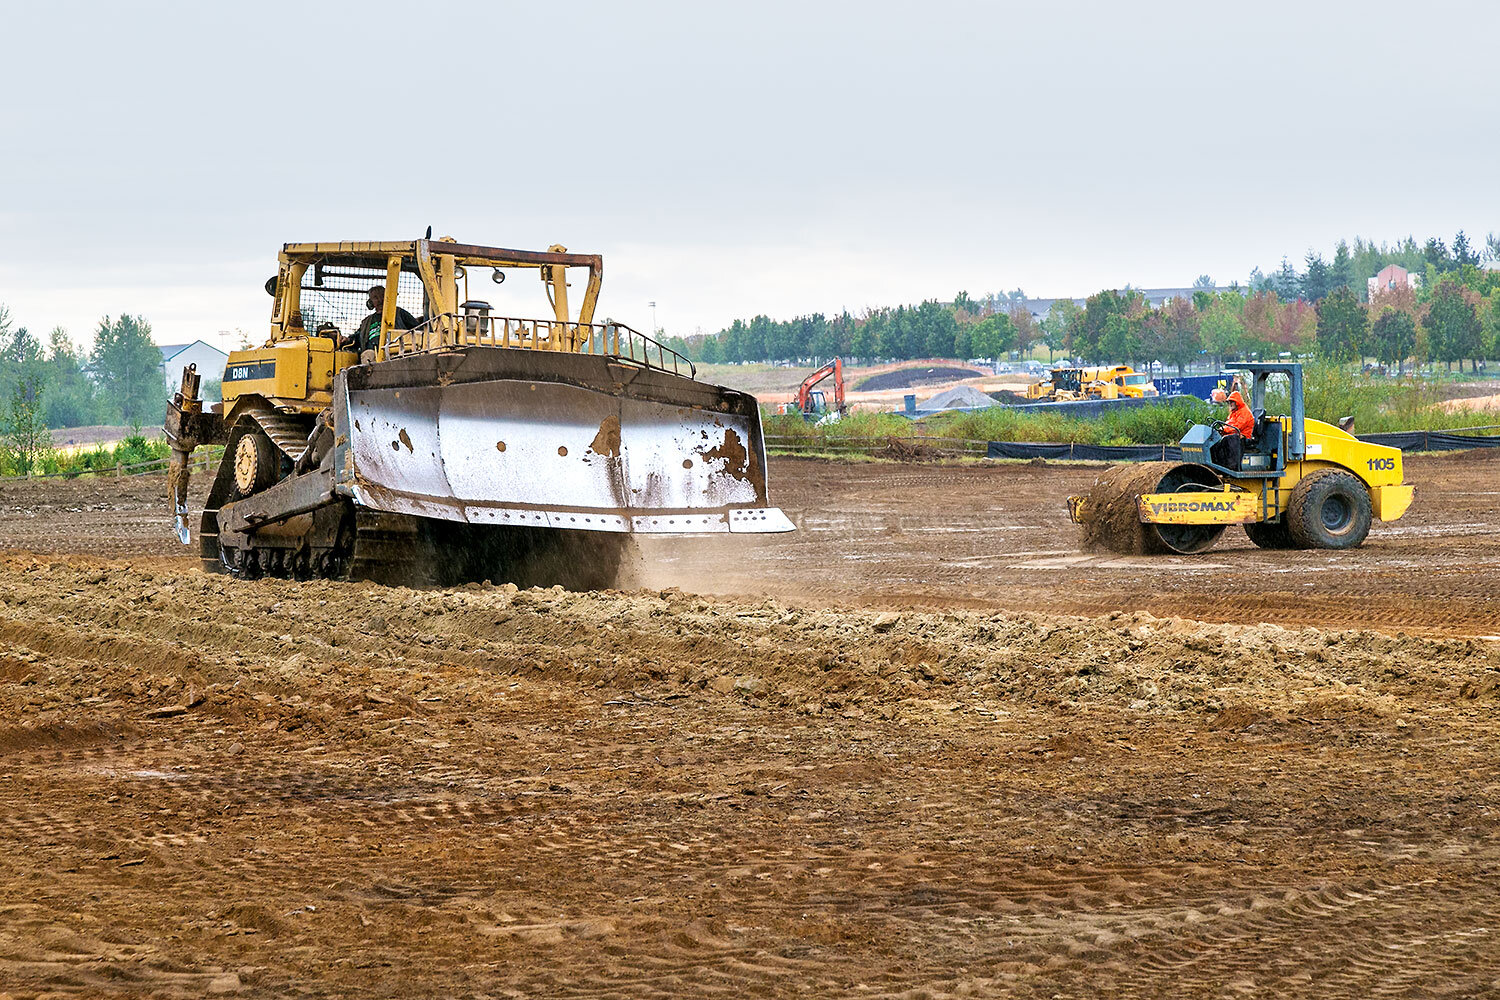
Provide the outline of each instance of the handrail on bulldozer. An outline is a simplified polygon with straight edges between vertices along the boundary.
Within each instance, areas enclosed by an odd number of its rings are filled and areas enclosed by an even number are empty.
[[[696,365],[676,351],[625,324],[611,321],[600,323],[492,316],[484,312],[441,313],[410,329],[388,331],[383,337],[378,360],[473,346],[481,346],[582,353],[607,356],[678,375],[696,378]]]

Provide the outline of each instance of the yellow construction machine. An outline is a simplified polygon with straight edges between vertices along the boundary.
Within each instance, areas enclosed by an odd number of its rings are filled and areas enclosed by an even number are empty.
[[[1088,381],[1114,386],[1116,398],[1148,398],[1157,396],[1158,392],[1148,374],[1137,372],[1128,365],[1117,365],[1102,368],[1086,370],[1085,377]]]
[[[1415,487],[1404,483],[1401,450],[1363,442],[1342,428],[1304,417],[1301,364],[1243,364],[1238,368],[1252,380],[1250,406],[1255,417],[1254,436],[1243,444],[1243,454],[1236,469],[1216,463],[1213,450],[1228,430],[1223,423],[1193,426],[1179,442],[1183,462],[1154,462],[1115,466],[1106,471],[1087,495],[1068,497],[1070,519],[1084,526],[1085,542],[1123,553],[1198,553],[1210,548],[1229,525],[1242,524],[1251,542],[1263,548],[1353,549],[1365,540],[1373,519],[1392,522],[1407,512]],[[1285,377],[1287,382],[1290,414],[1267,417],[1264,411],[1268,381]]]
[[[1083,400],[1114,399],[1120,394],[1114,384],[1099,378],[1096,369],[1072,368],[1055,368],[1050,370],[1046,379],[1028,386],[1026,394],[1028,399],[1067,402]]]
[[[199,521],[199,552],[206,568],[242,576],[333,577],[439,584],[486,579],[586,587],[611,585],[628,539],[638,533],[776,532],[794,527],[768,499],[765,451],[757,402],[751,395],[698,381],[690,361],[622,323],[593,321],[604,270],[601,257],[566,250],[520,251],[432,239],[286,244],[267,288],[273,299],[270,337],[262,347],[232,353],[222,377],[223,403],[207,410],[198,396],[200,374],[190,367],[168,408],[165,427],[172,449],[169,484],[179,538],[190,544],[187,503],[189,457],[198,444],[226,445]],[[538,274],[549,305],[542,319],[485,300],[505,297],[507,276]],[[569,305],[569,273],[585,276],[576,315]]]

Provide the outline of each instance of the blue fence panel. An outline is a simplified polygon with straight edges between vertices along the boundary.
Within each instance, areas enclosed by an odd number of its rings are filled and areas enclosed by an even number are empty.
[[[1231,375],[1218,374],[1176,377],[1153,377],[1153,383],[1162,396],[1177,395],[1190,396],[1207,401],[1213,389],[1227,382]]]

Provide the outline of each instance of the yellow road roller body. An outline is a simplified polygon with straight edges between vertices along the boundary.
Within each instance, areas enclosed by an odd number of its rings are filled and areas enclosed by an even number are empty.
[[[1068,497],[1069,518],[1085,527],[1085,543],[1127,553],[1173,552],[1187,554],[1208,550],[1228,526],[1241,524],[1254,544],[1266,548],[1351,548],[1362,544],[1373,520],[1388,522],[1400,518],[1412,504],[1415,487],[1405,483],[1400,449],[1360,441],[1345,429],[1304,417],[1301,368],[1298,364],[1248,364],[1240,367],[1253,378],[1250,407],[1256,418],[1255,431],[1234,468],[1216,461],[1215,448],[1225,438],[1223,425],[1196,425],[1180,440],[1181,462],[1156,462],[1114,466],[1101,475],[1088,495]],[[1284,375],[1290,383],[1290,414],[1268,418],[1263,411],[1267,381]]]

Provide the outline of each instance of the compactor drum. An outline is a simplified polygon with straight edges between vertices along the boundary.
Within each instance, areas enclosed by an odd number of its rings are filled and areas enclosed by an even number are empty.
[[[1254,545],[1270,549],[1301,548],[1347,549],[1363,544],[1373,520],[1392,521],[1406,513],[1415,488],[1403,483],[1401,450],[1360,441],[1344,429],[1304,417],[1301,367],[1296,364],[1246,364],[1240,368],[1253,379],[1250,405],[1256,419],[1254,436],[1246,442],[1237,468],[1216,463],[1213,451],[1227,430],[1222,424],[1193,426],[1179,443],[1184,462],[1156,462],[1114,466],[1103,473],[1088,494],[1068,498],[1070,518],[1083,526],[1084,545],[1129,554],[1173,553],[1192,554],[1210,549],[1230,525],[1241,525]],[[1285,376],[1288,385],[1289,415],[1266,417],[1264,406],[1268,380]]]
[[[188,457],[198,444],[223,443],[226,449],[199,521],[199,549],[206,568],[242,576],[362,578],[391,582],[444,584],[485,579],[586,588],[611,585],[632,537],[642,533],[776,532],[793,526],[768,500],[764,447],[757,402],[747,394],[700,382],[688,360],[621,324],[591,322],[603,267],[597,256],[505,250],[426,239],[407,243],[292,244],[283,249],[279,274],[268,286],[274,296],[272,337],[264,348],[235,352],[225,369],[223,406],[205,411],[198,397],[198,372],[189,369],[167,413],[166,430],[173,447],[170,483],[180,539],[190,542],[186,503]],[[509,319],[469,296],[470,275],[483,269],[497,286],[510,271],[526,268],[540,272],[553,310],[551,319]],[[576,319],[567,310],[568,268],[588,268],[588,282]]]

